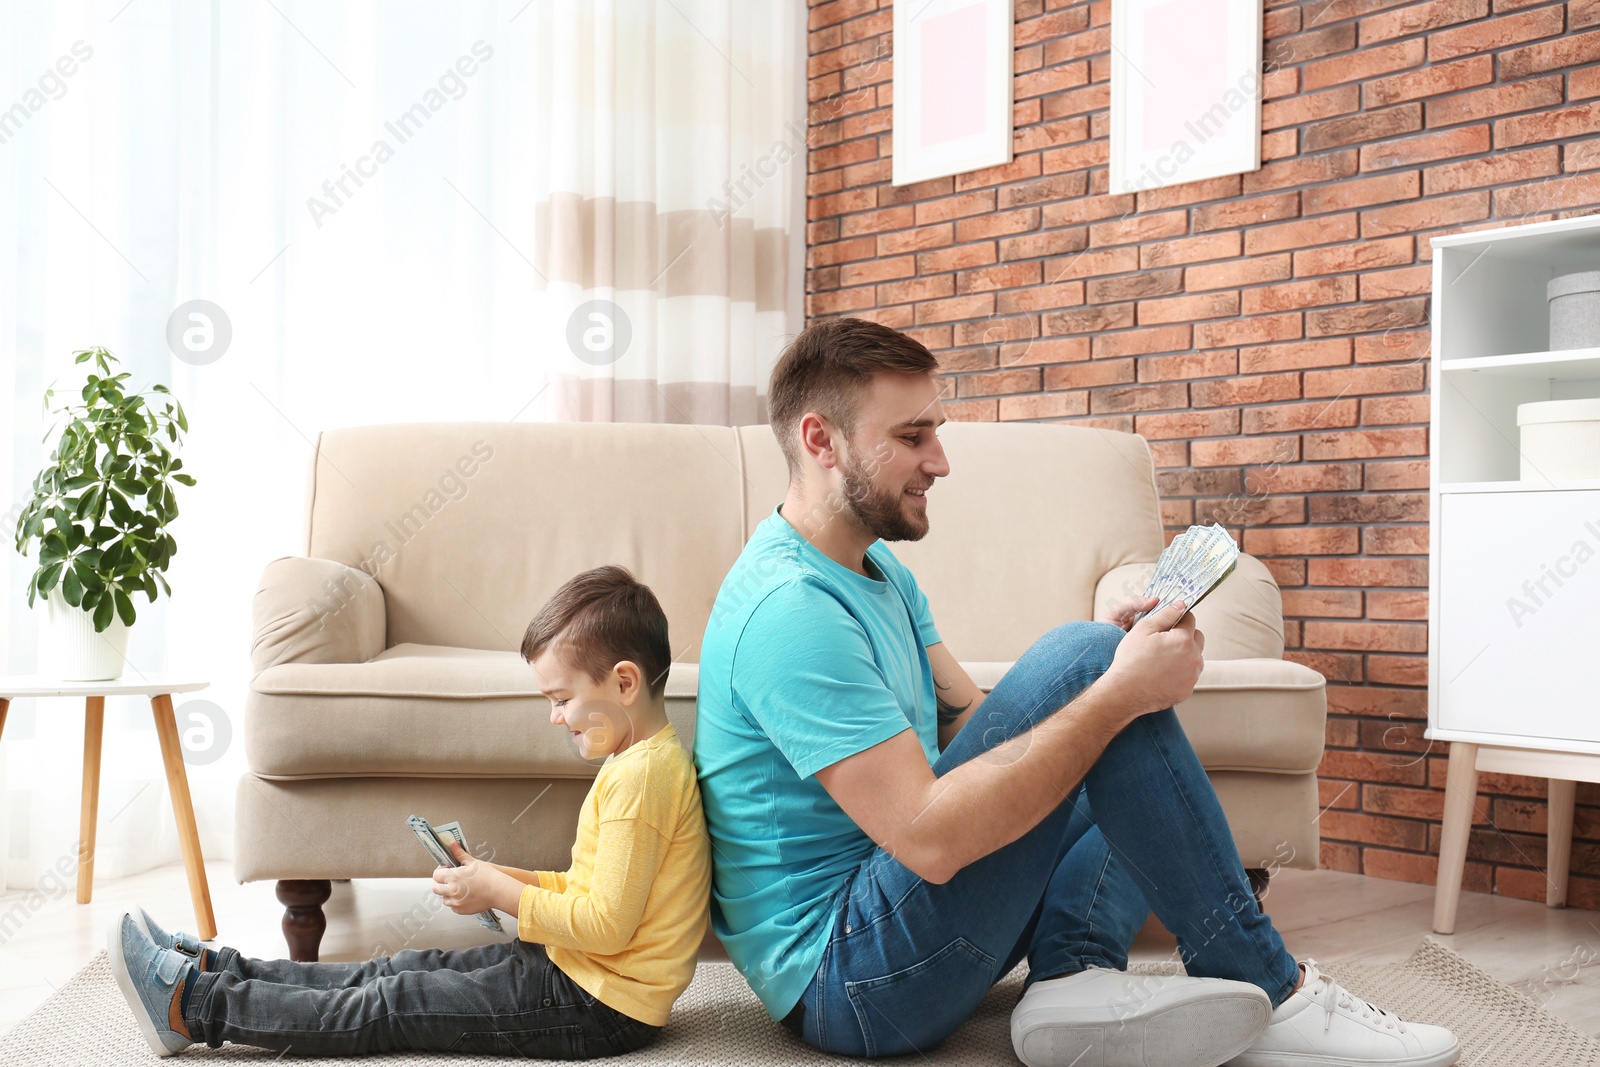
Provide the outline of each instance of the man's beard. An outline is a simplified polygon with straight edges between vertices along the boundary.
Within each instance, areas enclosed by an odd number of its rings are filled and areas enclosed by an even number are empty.
[[[929,524],[926,514],[907,514],[903,499],[903,490],[882,489],[875,486],[863,464],[852,453],[842,466],[845,502],[849,511],[862,526],[876,538],[886,541],[918,541],[928,532]]]

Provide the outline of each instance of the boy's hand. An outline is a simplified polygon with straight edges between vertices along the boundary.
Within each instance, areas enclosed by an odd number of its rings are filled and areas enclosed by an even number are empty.
[[[464,915],[475,915],[489,909],[498,909],[512,915],[518,914],[523,885],[491,864],[477,860],[468,853],[459,842],[452,841],[449,846],[450,853],[462,866],[454,868],[441,866],[435,869],[433,890],[451,910]]]

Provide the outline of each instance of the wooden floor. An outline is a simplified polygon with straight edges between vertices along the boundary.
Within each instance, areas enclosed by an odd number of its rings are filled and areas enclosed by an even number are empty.
[[[65,983],[104,946],[107,927],[122,908],[139,903],[168,929],[194,928],[182,867],[174,866],[125,879],[97,883],[93,904],[77,906],[70,884],[64,893],[32,895],[18,890],[0,896],[0,1034],[9,1030]],[[1466,892],[1463,896],[1457,934],[1439,939],[1478,966],[1529,995],[1579,1029],[1600,1035],[1600,913],[1575,909],[1551,910],[1538,904]],[[1430,929],[1433,888],[1334,872],[1283,871],[1274,881],[1267,905],[1292,954],[1321,961],[1393,962],[1406,958]],[[330,929],[322,947],[324,960],[353,960],[406,947],[463,947],[482,942],[486,936],[474,921],[436,907],[426,879],[337,883],[326,910]],[[221,942],[253,956],[276,957],[285,954],[278,925],[281,914],[270,883],[236,885],[227,862],[208,865]],[[1148,927],[1136,946],[1135,959],[1152,960],[1168,957],[1173,946],[1162,930]]]

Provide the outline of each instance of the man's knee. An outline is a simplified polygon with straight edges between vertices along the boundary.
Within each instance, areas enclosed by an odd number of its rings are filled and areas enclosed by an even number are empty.
[[[1056,664],[1061,675],[1080,672],[1099,676],[1110,666],[1118,645],[1125,635],[1124,631],[1114,624],[1102,622],[1076,621],[1056,626],[1037,641],[1031,650],[1049,656]]]

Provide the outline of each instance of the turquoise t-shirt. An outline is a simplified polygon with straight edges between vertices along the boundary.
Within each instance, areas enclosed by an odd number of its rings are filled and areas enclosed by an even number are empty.
[[[718,592],[701,651],[694,756],[713,853],[712,924],[733,961],[775,1020],[786,1016],[814,975],[831,934],[835,897],[845,879],[877,846],[817,783],[814,772],[912,728],[931,766],[939,756],[935,691],[926,646],[939,642],[927,601],[910,573],[880,540],[867,550],[869,579],[822,555],[776,509],[755,530]]]

